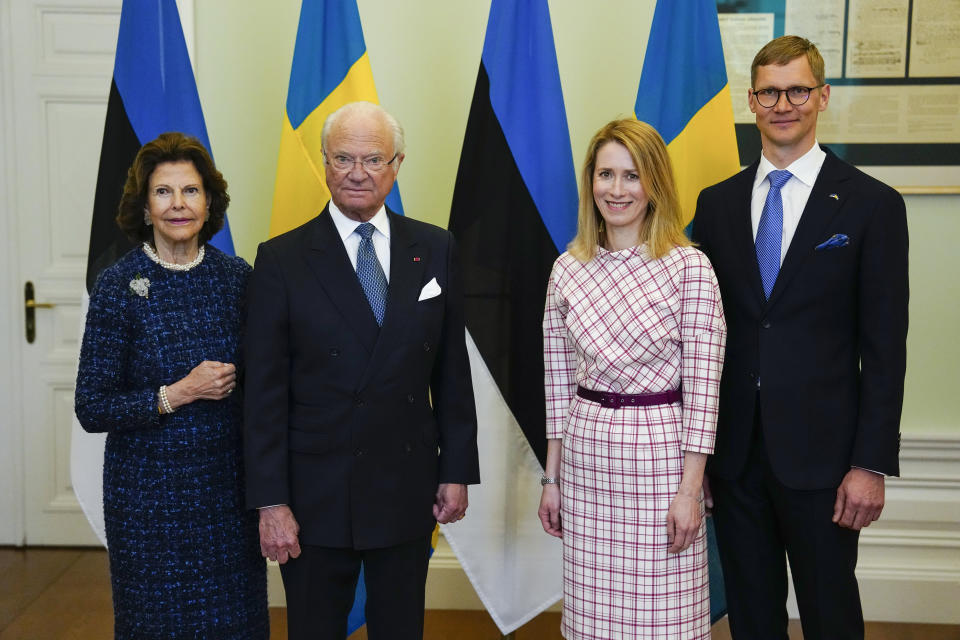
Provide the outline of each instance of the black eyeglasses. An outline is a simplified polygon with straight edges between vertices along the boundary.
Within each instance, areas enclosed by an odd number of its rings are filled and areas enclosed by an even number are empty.
[[[751,91],[760,105],[766,108],[773,108],[780,101],[780,95],[785,93],[790,104],[794,106],[800,106],[806,103],[809,99],[811,92],[824,86],[824,83],[813,87],[796,86],[785,89],[768,88],[756,90],[751,88]]]

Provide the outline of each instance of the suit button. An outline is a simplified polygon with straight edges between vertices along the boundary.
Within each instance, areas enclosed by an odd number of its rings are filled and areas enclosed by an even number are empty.
[[[412,450],[412,445],[408,442],[407,441],[404,445],[404,449],[406,453],[410,453]]]
[[[431,346],[429,342],[424,342],[423,345],[423,349],[425,352],[429,352],[431,350]]]
[[[765,320],[761,323],[761,327],[764,329],[768,329],[771,327],[771,323],[769,321]]]
[[[364,452],[362,448],[355,448],[354,453],[355,457],[359,457],[363,456]]]
[[[336,348],[331,348],[329,351],[329,355],[332,357],[336,357],[340,355],[340,350]]]
[[[364,406],[364,400],[359,395],[355,396],[354,401],[355,406],[360,407]]]
[[[407,396],[407,400],[409,404],[414,404],[415,402],[415,398],[413,394],[408,394]]]

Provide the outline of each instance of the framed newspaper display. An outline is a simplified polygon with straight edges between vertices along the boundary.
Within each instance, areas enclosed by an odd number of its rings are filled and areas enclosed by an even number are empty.
[[[726,66],[731,90],[741,164],[747,164],[760,154],[760,138],[747,102],[752,58],[767,41],[784,34],[802,35],[815,43],[825,59],[827,81],[831,86],[830,105],[818,120],[818,141],[830,147],[839,156],[905,193],[960,193],[960,0],[717,0]]]

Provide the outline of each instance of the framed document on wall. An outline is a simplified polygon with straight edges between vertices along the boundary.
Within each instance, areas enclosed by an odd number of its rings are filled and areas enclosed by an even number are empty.
[[[760,153],[760,139],[747,101],[753,55],[771,39],[786,34],[802,35],[815,43],[825,59],[827,82],[832,86],[829,107],[818,119],[818,141],[830,147],[839,156],[905,193],[960,193],[960,0],[717,0],[728,77],[733,101],[741,164],[752,162]]]

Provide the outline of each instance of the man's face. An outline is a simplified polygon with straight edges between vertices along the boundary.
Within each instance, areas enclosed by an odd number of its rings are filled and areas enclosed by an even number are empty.
[[[826,109],[830,91],[829,85],[812,90],[808,101],[799,107],[790,103],[785,93],[781,93],[777,103],[770,109],[759,104],[755,95],[749,93],[749,107],[756,117],[756,122],[761,134],[764,149],[774,153],[804,152],[811,148],[816,138],[816,125],[818,114]],[[768,89],[785,89],[798,86],[813,87],[818,84],[811,70],[806,56],[799,56],[785,65],[769,65],[758,67],[753,89],[757,90]]]
[[[334,204],[348,217],[358,221],[366,221],[373,217],[383,204],[395,181],[403,155],[398,156],[393,162],[382,167],[379,172],[365,169],[362,161],[379,157],[382,164],[394,157],[393,133],[383,118],[373,114],[354,114],[344,116],[329,133],[325,153],[325,177]],[[332,161],[337,157],[356,160],[349,168],[338,170]]]

